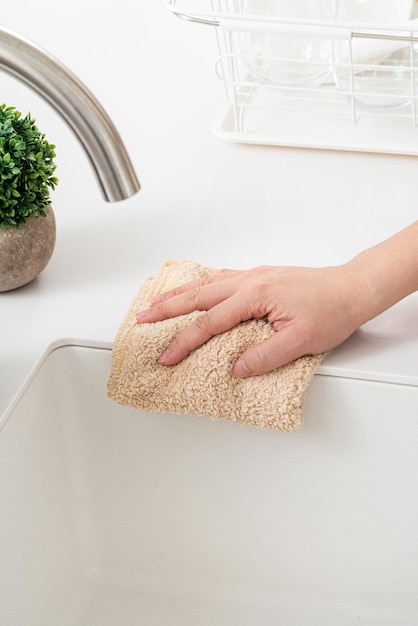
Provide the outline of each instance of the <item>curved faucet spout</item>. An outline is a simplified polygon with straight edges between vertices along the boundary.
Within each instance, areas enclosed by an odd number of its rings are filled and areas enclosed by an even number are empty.
[[[51,104],[70,126],[82,144],[93,166],[105,198],[109,202],[119,201],[130,197],[136,193],[140,187],[130,159],[118,133],[112,122],[98,101],[80,80],[62,64],[48,53],[30,41],[7,29],[0,28],[0,68],[16,77],[33,89]]]

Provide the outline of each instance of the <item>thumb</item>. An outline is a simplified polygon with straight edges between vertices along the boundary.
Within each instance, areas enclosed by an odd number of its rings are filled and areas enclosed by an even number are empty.
[[[284,328],[271,337],[262,342],[246,350],[235,363],[232,370],[233,375],[241,378],[265,373],[271,371],[300,357],[305,354],[300,343],[295,340],[295,334],[291,328]]]

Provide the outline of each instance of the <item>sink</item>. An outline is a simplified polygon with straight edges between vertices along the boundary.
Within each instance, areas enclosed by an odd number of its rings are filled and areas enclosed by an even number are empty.
[[[280,433],[208,418],[147,413],[116,405],[105,393],[110,367],[111,345],[87,341],[60,340],[48,347],[0,422],[0,623],[9,626],[278,626],[345,626],[362,623],[371,626],[416,626],[418,618],[418,386],[316,374],[307,394],[304,429],[294,434]]]

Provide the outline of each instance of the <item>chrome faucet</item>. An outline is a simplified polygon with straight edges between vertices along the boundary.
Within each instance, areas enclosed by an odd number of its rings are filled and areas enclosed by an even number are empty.
[[[140,186],[130,159],[118,133],[108,116],[94,96],[78,78],[62,64],[48,53],[29,40],[7,29],[0,27],[0,68],[16,77],[29,86],[51,104],[70,126],[82,144],[92,164],[106,200],[112,202],[129,198],[139,190]]]

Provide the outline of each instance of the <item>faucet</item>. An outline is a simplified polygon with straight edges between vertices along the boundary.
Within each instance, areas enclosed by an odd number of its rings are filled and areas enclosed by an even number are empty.
[[[52,105],[72,129],[83,146],[90,160],[105,198],[109,202],[119,201],[130,197],[138,191],[140,186],[128,154],[114,125],[100,104],[93,95],[79,79],[61,63],[34,43],[10,30],[0,27],[0,68],[16,77],[39,94]]]

